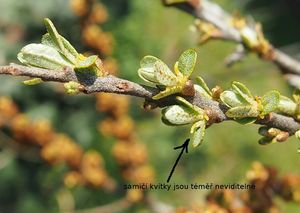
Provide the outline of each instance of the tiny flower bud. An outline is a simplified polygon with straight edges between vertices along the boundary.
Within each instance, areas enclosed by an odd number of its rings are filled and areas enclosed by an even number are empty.
[[[195,95],[195,91],[193,82],[190,80],[188,80],[185,84],[183,88],[181,93],[186,96],[193,96]]]
[[[212,98],[215,100],[219,100],[220,98],[220,96],[223,91],[223,89],[219,86],[214,86],[216,87],[212,88]]]
[[[276,137],[276,141],[279,142],[283,142],[287,140],[289,136],[289,133],[287,132],[281,131]]]

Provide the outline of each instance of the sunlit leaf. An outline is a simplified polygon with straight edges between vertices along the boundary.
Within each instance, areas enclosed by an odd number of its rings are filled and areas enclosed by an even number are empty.
[[[161,84],[167,86],[176,86],[178,83],[177,77],[176,76],[168,67],[165,63],[159,60],[154,64],[155,69],[154,72],[155,79]]]
[[[45,18],[44,21],[44,23],[53,43],[59,50],[70,62],[75,63],[76,61],[76,57],[73,56],[70,52],[65,46],[69,47],[70,46],[66,44],[69,43],[69,42],[63,42],[62,36],[60,36],[51,20],[47,18]],[[71,48],[74,49],[73,47]],[[72,52],[73,50],[71,51]]]
[[[204,121],[200,121],[196,122],[192,127],[191,132],[193,134],[192,141],[193,147],[196,147],[202,144],[205,134],[206,122]]]
[[[181,73],[185,76],[189,77],[192,73],[195,67],[196,62],[197,58],[197,54],[195,50],[191,49],[187,49],[189,50],[184,51],[181,55],[178,60],[178,68]]]
[[[280,101],[280,93],[277,91],[274,90],[267,93],[262,97],[261,102],[263,106],[263,109],[262,114],[265,115],[270,114],[268,113],[274,112],[277,108]]]
[[[209,88],[203,79],[199,76],[197,76],[196,79],[197,84],[200,84],[197,86],[199,86],[205,91],[207,95],[211,97],[212,94]]]
[[[19,54],[18,53],[18,58],[20,62],[30,66],[42,68],[46,69],[61,70],[65,67],[74,67],[74,65],[68,62],[65,57],[58,52],[55,48],[41,44],[29,44],[22,48]]]
[[[143,79],[144,81],[149,82],[156,84],[158,84],[157,78],[156,80],[154,73],[155,67],[156,66],[154,66],[157,61],[159,61],[159,59],[153,56],[146,56],[140,61],[140,65],[141,67],[138,71],[138,73],[139,77]]]
[[[70,54],[74,56],[74,61],[75,63],[75,59],[78,57],[79,53],[76,50],[70,43],[69,41],[64,38],[65,37],[60,36],[60,37],[62,41],[63,45],[65,48],[69,53]],[[49,33],[47,33],[43,35],[41,43],[55,48],[59,51],[60,51],[59,47],[56,44],[52,39],[52,38]]]
[[[231,118],[241,118],[252,117],[256,117],[258,116],[258,112],[256,108],[252,106],[240,106],[229,109],[226,113],[226,117],[227,116]]]
[[[238,94],[230,90],[225,90],[225,91],[221,93],[220,98],[221,100],[226,106],[231,107],[241,106],[246,104],[250,104],[248,102],[244,102],[246,101]]]
[[[254,102],[253,97],[251,93],[247,87],[243,84],[239,82],[235,81],[233,81],[231,87],[232,85],[233,90],[236,92],[249,103],[253,103]]]
[[[162,91],[159,92],[159,93],[152,97],[152,99],[157,100],[168,96],[173,94],[181,92],[182,88],[183,87],[177,86],[173,86],[171,87],[167,87]]]
[[[197,114],[195,113],[191,113],[186,107],[177,105],[173,105],[162,110],[162,120],[165,124],[170,125],[183,125],[193,123],[199,120]]]
[[[90,56],[83,60],[80,60],[78,64],[77,63],[76,68],[80,69],[84,69],[89,68],[94,65],[95,65],[96,61],[98,58],[98,56],[97,55],[94,55]]]
[[[278,110],[279,113],[287,114],[288,115],[294,115],[296,113],[297,105],[296,103],[289,98],[284,96],[280,95],[280,98],[277,110]]]
[[[204,110],[192,104],[185,99],[179,96],[177,96],[176,99],[178,103],[186,108],[187,111],[188,109],[191,113],[195,113],[203,116],[203,118],[205,114]]]

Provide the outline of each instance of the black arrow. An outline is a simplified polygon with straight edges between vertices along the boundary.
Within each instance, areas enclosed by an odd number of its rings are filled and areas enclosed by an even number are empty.
[[[188,147],[190,139],[187,139],[182,145],[174,148],[174,150],[182,148],[180,149],[182,149],[173,167],[167,180],[167,182],[168,184],[170,180],[174,171],[175,171],[175,169],[185,149],[186,153],[188,153]]]

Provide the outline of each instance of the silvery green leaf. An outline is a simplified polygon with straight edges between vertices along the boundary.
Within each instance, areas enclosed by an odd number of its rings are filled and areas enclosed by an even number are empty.
[[[159,83],[159,84],[167,86],[176,86],[178,83],[177,77],[168,67],[165,63],[159,60],[154,64],[154,74],[155,80],[156,78]]]
[[[196,147],[202,144],[204,138],[206,125],[206,122],[202,120],[203,121],[199,121],[194,124],[191,129],[191,132],[193,135],[192,141],[193,147]]]
[[[44,21],[44,23],[51,38],[53,43],[66,58],[72,63],[76,63],[76,57],[74,57],[72,53],[70,53],[68,49],[65,46],[63,41],[62,36],[60,36],[51,20],[47,18],[45,18]],[[73,47],[72,49],[74,49]]]
[[[199,76],[196,77],[196,81],[199,85],[197,86],[199,86],[205,91],[207,95],[211,97],[212,94],[210,90],[204,80]]]
[[[158,82],[156,78],[155,77],[154,72],[155,68],[154,65],[159,59],[153,56],[146,56],[140,61],[140,65],[141,67],[138,71],[138,73],[139,77],[143,79],[144,81],[149,82],[156,84],[158,84]]]
[[[227,116],[231,118],[241,118],[252,117],[256,117],[260,114],[259,113],[256,107],[254,107],[249,105],[247,106],[240,106],[229,109],[226,113],[226,117]]]
[[[200,96],[203,96],[209,99],[213,99],[212,98],[203,88],[204,87],[199,86],[201,85],[194,84],[194,88],[197,93],[199,93]]]
[[[297,104],[289,98],[281,95],[280,96],[278,107],[277,109],[279,113],[281,113],[289,115],[295,115],[297,107]]]
[[[280,93],[277,91],[274,90],[269,92],[263,96],[261,101],[263,108],[262,115],[266,115],[270,113],[275,111],[277,108],[280,101]]]
[[[196,113],[192,113],[184,107],[182,106],[177,105],[173,105],[171,106],[166,108],[162,110],[162,120],[165,124],[170,125],[183,125],[193,123],[199,120],[199,119]]]
[[[254,102],[253,96],[252,95],[248,88],[243,84],[239,82],[235,81],[231,83],[233,84],[231,85],[233,90],[239,94],[242,98],[250,104]]]
[[[178,68],[179,70],[184,76],[189,77],[192,73],[194,70],[196,62],[197,56],[197,55],[196,51],[192,49],[187,49],[189,50],[184,51],[180,56],[178,60]]]
[[[73,68],[74,66],[66,60],[66,58],[62,55],[55,49],[53,47],[47,46],[43,44],[29,44],[22,48],[18,55],[18,58],[21,63],[31,66],[36,67],[47,69],[60,70],[64,68],[65,67],[69,67]]]
[[[63,45],[68,52],[73,56],[74,56],[74,61],[75,61],[79,54],[75,48],[71,45],[69,41],[64,38],[65,37],[60,36],[60,37],[62,41]],[[47,33],[43,35],[41,43],[55,48],[59,51],[60,51],[59,47],[56,44],[52,39],[52,38],[49,33]]]
[[[204,110],[192,104],[183,98],[179,96],[177,96],[176,99],[178,103],[186,108],[186,110],[190,111],[191,113],[200,115],[204,116],[205,114]]]
[[[47,30],[56,46],[58,46],[60,50],[64,49],[64,47],[61,39],[60,36],[51,20],[47,18],[44,19],[44,23],[45,25]]]
[[[24,84],[30,86],[39,84],[43,82],[43,80],[39,78],[34,78],[27,80],[23,81]]]
[[[221,101],[227,106],[231,108],[233,107],[245,105],[250,104],[244,100],[240,95],[230,90],[226,90],[222,92],[220,96]]]

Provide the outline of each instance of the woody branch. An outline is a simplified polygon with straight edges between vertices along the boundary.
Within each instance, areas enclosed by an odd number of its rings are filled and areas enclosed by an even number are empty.
[[[152,97],[160,92],[157,88],[146,86],[110,75],[103,77],[96,77],[92,76],[84,78],[78,78],[73,70],[68,68],[61,71],[36,68],[13,64],[6,66],[0,66],[0,74],[40,78],[45,81],[50,81],[63,83],[73,81],[78,82],[82,85],[81,92],[88,94],[100,92],[114,93],[139,97],[156,106],[161,107],[169,106],[175,104],[175,94],[158,100],[153,100]],[[219,123],[231,119],[226,116],[225,113],[228,109],[226,106],[218,102],[207,98],[196,93],[193,97],[185,97],[189,102],[207,111],[209,118],[208,125],[215,123]],[[274,113],[264,119],[258,119],[256,123],[265,126],[277,128],[287,132],[292,135],[300,128],[300,124],[291,117],[286,116]]]

